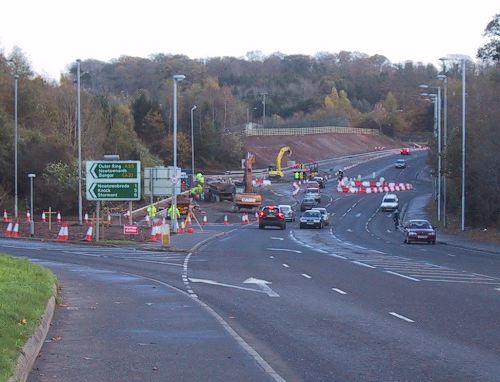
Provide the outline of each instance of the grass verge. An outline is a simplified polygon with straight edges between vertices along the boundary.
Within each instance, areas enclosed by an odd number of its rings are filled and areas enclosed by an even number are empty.
[[[19,351],[31,336],[38,325],[47,303],[53,292],[53,286],[56,282],[55,276],[48,270],[32,263],[27,260],[23,260],[0,254],[0,382],[6,381],[12,374],[14,370]]]

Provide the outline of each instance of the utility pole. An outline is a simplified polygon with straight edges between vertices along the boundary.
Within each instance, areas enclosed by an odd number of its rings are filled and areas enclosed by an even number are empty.
[[[262,124],[264,127],[265,122],[266,112],[266,97],[267,93],[266,92],[262,92],[261,94],[263,97],[262,103],[263,105],[263,111]]]

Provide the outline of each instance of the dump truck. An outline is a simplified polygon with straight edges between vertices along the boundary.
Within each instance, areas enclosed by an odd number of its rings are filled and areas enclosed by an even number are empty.
[[[205,201],[220,202],[224,200],[232,201],[234,200],[235,188],[234,184],[230,182],[213,182],[205,184],[204,195]]]

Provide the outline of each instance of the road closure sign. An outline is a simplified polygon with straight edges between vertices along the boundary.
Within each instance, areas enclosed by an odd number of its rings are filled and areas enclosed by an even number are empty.
[[[136,201],[141,199],[141,172],[140,161],[86,161],[86,198],[90,201]]]

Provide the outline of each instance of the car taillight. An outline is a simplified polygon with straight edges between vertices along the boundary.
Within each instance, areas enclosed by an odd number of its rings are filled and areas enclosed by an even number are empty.
[[[278,212],[277,216],[279,217],[277,218],[283,219],[284,218],[284,214],[282,212]]]
[[[263,218],[265,216],[264,212],[260,211],[259,214],[259,219]]]

